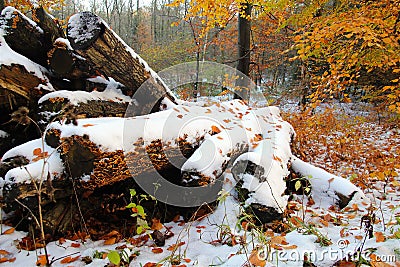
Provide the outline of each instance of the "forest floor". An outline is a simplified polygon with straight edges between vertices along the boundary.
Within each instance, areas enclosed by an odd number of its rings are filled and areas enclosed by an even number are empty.
[[[186,223],[180,220],[164,224],[161,231],[168,232],[169,236],[164,247],[157,247],[148,235],[136,236],[126,240],[118,240],[118,235],[111,233],[106,240],[93,241],[78,237],[74,240],[61,239],[48,244],[48,253],[53,266],[110,266],[110,260],[120,259],[120,266],[252,266],[334,266],[355,266],[361,264],[378,267],[391,266],[400,266],[400,151],[400,131],[395,121],[376,112],[369,105],[340,104],[318,108],[313,115],[300,113],[295,104],[282,107],[283,118],[292,124],[297,135],[293,145],[293,153],[303,160],[328,171],[333,174],[349,179],[363,190],[370,202],[354,201],[343,210],[321,208],[305,196],[295,196],[289,203],[291,218],[282,227],[287,230],[283,233],[274,233],[266,229],[247,228],[246,224],[238,222],[237,216],[241,208],[234,195],[228,193],[222,198],[216,211],[204,219]],[[40,265],[44,259],[44,250],[28,251],[17,248],[16,244],[20,244],[27,233],[14,231],[12,226],[2,225],[0,240],[0,258],[1,266],[29,266]],[[227,183],[233,182],[232,175],[228,172],[225,177]]]

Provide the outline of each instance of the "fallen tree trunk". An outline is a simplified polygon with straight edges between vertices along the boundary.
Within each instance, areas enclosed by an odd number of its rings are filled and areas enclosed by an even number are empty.
[[[81,80],[96,76],[101,72],[95,69],[87,60],[77,55],[76,55],[74,51],[70,49],[68,41],[64,39],[59,39],[54,42],[54,46],[48,53],[49,68],[55,73],[56,77],[68,79],[73,81],[76,80]]]
[[[34,8],[32,12],[33,21],[12,7],[6,7],[2,12],[0,18],[0,23],[1,27],[5,33],[4,38],[8,45],[16,52],[43,66],[47,66],[47,53],[52,47],[52,45],[57,38],[63,38],[65,36],[61,28],[57,23],[42,7]]]
[[[133,97],[140,106],[137,110],[137,115],[142,115],[157,111],[162,110],[161,103],[165,97],[176,104],[176,100],[174,96],[157,75],[138,55],[117,36],[101,18],[89,12],[81,12],[71,17],[68,23],[67,31],[67,35],[72,47],[80,55],[88,60],[107,77],[112,77],[126,87],[124,91],[125,94]],[[147,81],[145,90],[138,91],[142,84]]]
[[[52,122],[47,129],[45,140],[45,148],[41,149],[41,141],[37,140],[35,145],[26,145],[35,151],[34,156],[28,151],[24,156],[16,152],[27,150],[22,148],[6,153],[4,157],[6,162],[16,156],[25,158],[32,162],[23,169],[14,168],[7,171],[3,190],[8,208],[12,210],[19,205],[13,201],[17,199],[33,210],[32,203],[26,197],[33,198],[31,185],[25,186],[27,180],[19,177],[30,177],[22,174],[26,170],[34,181],[43,181],[43,186],[48,205],[53,209],[67,211],[64,199],[65,195],[57,193],[65,186],[65,181],[69,181],[79,196],[88,195],[117,190],[123,184],[128,187],[140,190],[146,187],[145,191],[160,200],[168,199],[170,205],[173,197],[179,202],[173,202],[175,206],[186,207],[199,206],[206,201],[199,195],[185,195],[183,188],[196,187],[203,188],[209,202],[215,201],[222,186],[220,177],[227,167],[234,165],[235,173],[240,181],[248,170],[243,164],[244,157],[248,158],[252,155],[268,158],[273,157],[269,150],[259,150],[274,141],[272,129],[281,129],[287,143],[284,147],[289,147],[291,132],[290,126],[282,121],[278,123],[279,116],[273,108],[266,108],[252,111],[241,101],[234,101],[207,107],[197,107],[177,106],[170,110],[139,117],[79,119],[73,124]],[[274,210],[278,208],[284,210],[286,197],[282,196],[285,186],[277,188],[283,192],[273,191],[274,198],[264,193],[258,199],[267,208]],[[284,183],[286,172],[275,172],[271,178],[266,170],[268,166],[264,166],[265,172],[261,179],[269,179],[273,184]],[[283,168],[288,162],[288,154],[283,153],[277,144],[277,155],[285,154],[279,162],[278,156],[274,156],[274,168]],[[48,162],[47,175],[37,171],[41,161]],[[171,183],[179,187],[179,193],[168,189],[167,183]],[[104,205],[114,211],[125,206],[121,205]],[[187,213],[194,212],[193,208],[181,208],[180,213]],[[93,206],[87,206],[83,213],[93,213]],[[51,199],[61,203],[62,207],[52,203]],[[47,225],[56,225],[53,216],[51,222]],[[50,232],[66,231],[54,228]],[[277,199],[280,201],[278,207],[273,201]],[[101,203],[100,196],[96,203]],[[275,212],[282,215],[282,210]],[[207,188],[210,184],[217,186]]]

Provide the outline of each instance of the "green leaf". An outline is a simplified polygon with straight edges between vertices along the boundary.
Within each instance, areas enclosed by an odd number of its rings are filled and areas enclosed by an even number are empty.
[[[130,193],[131,197],[135,196],[136,194],[136,190],[134,189],[130,189]]]
[[[137,234],[140,234],[144,232],[144,228],[142,226],[138,226],[137,228],[137,232],[136,230]]]
[[[134,203],[130,203],[125,207],[128,208],[132,208],[136,207],[136,204]]]
[[[136,207],[137,209],[137,213],[143,218],[147,217],[146,216],[146,212],[145,214],[144,209],[141,205],[137,205]]]
[[[121,260],[119,253],[116,251],[112,251],[108,253],[107,257],[112,264],[119,265],[119,264]]]
[[[295,184],[295,191],[298,191],[301,187],[302,185],[300,180],[297,180]]]

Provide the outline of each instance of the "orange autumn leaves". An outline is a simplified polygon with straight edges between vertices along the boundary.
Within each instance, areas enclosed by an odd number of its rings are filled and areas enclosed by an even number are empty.
[[[42,159],[44,159],[48,157],[48,152],[46,151],[42,151],[42,149],[40,148],[35,148],[32,153],[33,153],[34,157],[35,156],[32,160],[34,162],[38,161]]]

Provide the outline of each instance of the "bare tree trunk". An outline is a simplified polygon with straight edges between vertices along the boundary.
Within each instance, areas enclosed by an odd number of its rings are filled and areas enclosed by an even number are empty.
[[[157,0],[153,0],[152,5],[153,5],[152,10],[152,27],[153,39],[156,43],[158,41],[158,37],[157,20]]]
[[[239,58],[237,68],[237,70],[241,72],[247,76],[249,76],[250,56],[250,45],[251,23],[248,18],[251,14],[252,6],[248,4],[243,6],[239,12],[238,25],[238,46]],[[233,98],[238,99],[242,99],[246,100],[248,97],[248,90],[245,88],[248,84],[238,84],[240,88]]]
[[[5,5],[5,4],[4,0],[0,0],[0,11],[4,9]]]

